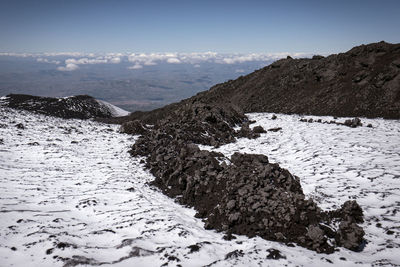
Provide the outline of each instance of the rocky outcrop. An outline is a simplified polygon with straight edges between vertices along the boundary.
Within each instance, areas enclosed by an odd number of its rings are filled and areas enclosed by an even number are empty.
[[[217,146],[235,141],[235,137],[255,138],[265,130],[258,128],[251,130],[247,118],[230,105],[217,106],[195,101],[181,107],[146,130],[146,133],[141,136],[132,147],[131,152],[133,156],[146,156],[146,166],[156,178],[152,183],[169,196],[175,198],[182,204],[194,207],[197,211],[197,216],[204,219],[206,228],[225,231],[228,239],[234,234],[242,234],[252,237],[257,235],[266,239],[289,243],[295,243],[318,252],[332,253],[336,245],[356,250],[362,245],[364,232],[357,224],[362,213],[355,212],[357,204],[345,204],[339,211],[328,213],[323,211],[310,199],[306,199],[301,187],[299,178],[292,175],[289,171],[269,162],[267,157],[263,155],[244,154],[236,153],[227,159],[223,154],[199,149],[198,144]],[[147,128],[142,121],[134,121],[135,129]],[[234,130],[234,126],[242,126],[238,132]],[[341,224],[338,230],[333,226],[337,223]],[[347,213],[345,218],[339,217]]]
[[[122,124],[120,128],[120,132],[128,134],[137,135],[143,135],[147,133],[148,131],[148,130],[147,126],[143,125],[139,120],[135,120],[133,121],[129,121]]]

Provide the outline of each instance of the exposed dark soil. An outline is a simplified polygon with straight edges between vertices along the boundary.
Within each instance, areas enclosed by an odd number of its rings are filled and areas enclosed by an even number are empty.
[[[93,97],[86,95],[81,95],[64,98],[59,98],[43,97],[19,94],[9,94],[6,99],[1,101],[3,105],[10,107],[10,108],[21,109],[51,116],[59,117],[67,119],[75,118],[79,119],[100,118],[111,118],[112,116],[110,111],[99,104]]]

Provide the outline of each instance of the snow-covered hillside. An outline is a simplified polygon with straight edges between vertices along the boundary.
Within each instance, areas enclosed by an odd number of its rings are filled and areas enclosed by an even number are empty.
[[[279,115],[276,120],[270,120],[271,114],[250,114],[250,118],[265,128],[281,127],[282,131],[265,133],[257,140],[239,139],[237,143],[222,146],[218,150],[228,155],[236,151],[267,154],[272,162],[277,162],[301,178],[304,192],[315,199],[321,207],[330,209],[349,199],[356,199],[363,209],[366,221],[363,225],[368,243],[364,250],[359,253],[340,248],[336,253],[328,255],[316,253],[297,246],[291,247],[275,242],[241,236],[231,241],[223,240],[224,234],[204,229],[202,221],[194,218],[195,210],[180,206],[157,190],[146,184],[154,178],[144,168],[140,158],[131,158],[127,152],[136,137],[118,133],[118,126],[102,124],[88,120],[67,120],[0,107],[0,266],[65,266],[89,265],[116,266],[334,266],[399,265],[400,190],[400,121],[374,120],[362,120],[372,124],[373,128],[362,127],[356,128],[328,124],[299,122],[299,116]],[[273,249],[279,250],[284,258],[276,259]]]
[[[112,117],[115,117],[126,116],[130,114],[131,113],[127,111],[116,106],[111,104],[111,103],[101,100],[96,99],[97,102],[107,110],[110,112]]]
[[[44,97],[20,94],[11,94],[6,96],[0,97],[0,105],[16,109],[26,110],[41,114],[70,119],[75,118],[79,119],[102,118],[107,118],[125,116],[129,114],[129,112],[124,110],[105,101],[99,100],[87,95],[81,95],[55,98],[51,97]]]

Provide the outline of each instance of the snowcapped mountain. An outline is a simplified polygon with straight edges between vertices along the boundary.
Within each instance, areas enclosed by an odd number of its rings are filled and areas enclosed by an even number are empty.
[[[37,113],[70,119],[71,118],[85,119],[94,118],[107,118],[125,116],[129,114],[129,112],[122,109],[102,100],[98,100],[88,95],[82,95],[58,98],[45,97],[17,94],[11,94],[0,98],[1,103],[4,105],[12,108],[33,111]]]
[[[250,119],[256,121],[252,127],[259,125],[266,129],[282,129],[275,131],[268,131],[256,139],[239,138],[236,143],[227,144],[217,149],[205,146],[200,149],[215,150],[229,156],[234,152],[260,153],[269,155],[270,161],[279,163],[299,177],[305,194],[325,209],[334,209],[346,200],[357,199],[364,211],[365,248],[360,253],[338,247],[333,254],[320,254],[293,244],[287,245],[254,237],[234,235],[235,239],[229,241],[224,239],[224,233],[204,229],[204,222],[194,217],[195,211],[178,204],[147,183],[155,178],[144,169],[143,158],[130,156],[127,152],[138,137],[119,133],[119,126],[104,124],[88,120],[63,119],[7,108],[3,104],[0,108],[0,178],[2,182],[0,188],[0,261],[2,266],[64,266],[310,266],[346,266],[399,265],[399,230],[400,225],[398,200],[400,184],[399,140],[400,124],[398,120],[362,119],[365,125],[372,124],[373,128],[365,127],[351,128],[335,124],[311,123],[301,122],[298,115],[279,115],[273,121],[267,113],[249,114]],[[316,120],[330,121],[333,117],[312,117]]]

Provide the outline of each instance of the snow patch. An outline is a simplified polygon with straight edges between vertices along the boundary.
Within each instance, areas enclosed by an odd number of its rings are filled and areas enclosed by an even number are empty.
[[[104,107],[110,111],[113,117],[117,117],[126,116],[130,114],[130,112],[120,108],[108,102],[96,99],[97,102]]]

